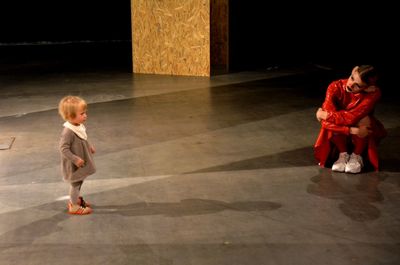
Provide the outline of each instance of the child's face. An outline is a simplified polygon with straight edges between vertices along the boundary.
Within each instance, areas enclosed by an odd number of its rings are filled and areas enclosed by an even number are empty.
[[[79,125],[83,123],[87,120],[87,112],[85,107],[83,106],[79,106],[76,115],[76,117],[70,120],[71,123],[75,125]]]

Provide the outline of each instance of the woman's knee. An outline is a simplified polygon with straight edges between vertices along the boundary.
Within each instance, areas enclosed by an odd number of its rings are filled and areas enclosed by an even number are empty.
[[[365,126],[369,127],[371,123],[371,120],[369,116],[366,116],[362,118],[357,124],[357,126]]]

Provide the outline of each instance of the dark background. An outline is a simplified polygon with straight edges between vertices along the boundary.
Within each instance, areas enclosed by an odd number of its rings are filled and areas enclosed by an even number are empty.
[[[61,0],[55,1],[21,1],[15,0],[0,4],[1,10],[1,14],[0,18],[1,24],[1,42],[11,43],[16,42],[64,41],[89,40],[95,41],[104,40],[113,40],[130,39],[130,0],[106,1],[97,1],[89,0],[81,1],[73,0],[65,1]]]
[[[130,0],[104,1],[85,0],[81,1],[74,0],[66,1],[61,0],[53,1],[17,1],[0,3],[0,72],[6,73],[25,72],[93,71],[112,70],[132,72],[131,26],[131,15]]]
[[[372,63],[378,65],[387,78],[392,70],[389,66],[397,62],[399,42],[395,40],[398,33],[397,13],[395,8],[386,3],[349,1],[342,3],[338,1],[325,1],[319,4],[303,2],[261,1],[251,0],[247,1],[231,0],[229,4],[230,10],[229,29],[230,71],[238,71],[268,68],[272,66],[300,65],[310,63],[320,64],[349,70],[355,64]],[[131,11],[130,0],[105,1],[82,0],[60,1],[15,1],[0,4],[0,71],[82,71],[93,69],[115,69],[132,72],[131,28]],[[51,67],[44,67],[46,63]]]
[[[230,1],[231,29],[230,35],[231,41],[231,63],[234,68],[262,67],[270,64],[287,64],[307,62],[311,62],[323,64],[351,66],[357,64],[375,64],[383,68],[398,58],[399,41],[396,40],[399,30],[399,15],[394,7],[385,3],[374,1],[367,3],[360,1],[320,1],[320,4],[303,1],[290,2],[282,1],[277,2],[265,1],[252,5],[242,1]]]

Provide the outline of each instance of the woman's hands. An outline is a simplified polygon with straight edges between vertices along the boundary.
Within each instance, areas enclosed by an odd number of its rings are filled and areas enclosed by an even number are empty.
[[[350,127],[350,134],[356,135],[361,138],[363,138],[367,136],[372,132],[370,128],[364,125],[363,125],[359,127]]]
[[[321,108],[318,108],[318,109],[316,113],[316,117],[319,122],[321,122],[321,121],[326,119],[328,114],[328,113]]]
[[[356,135],[361,138],[363,138],[369,135],[372,131],[369,126],[369,119],[368,122],[363,124],[362,122],[359,123],[359,127],[350,127],[350,134]],[[328,116],[328,112],[323,110],[322,108],[318,108],[317,112],[316,113],[316,117],[319,122],[323,121],[321,120],[326,120],[327,116]],[[368,125],[363,125],[366,124]]]

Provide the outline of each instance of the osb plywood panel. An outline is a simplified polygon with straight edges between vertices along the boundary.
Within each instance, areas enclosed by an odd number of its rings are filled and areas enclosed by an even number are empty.
[[[132,23],[133,69],[134,73],[168,74],[176,75],[210,76],[210,0],[131,0]]]
[[[216,66],[223,66],[228,67],[229,56],[229,52],[228,48],[229,46],[228,41],[229,23],[229,5],[228,0],[211,0],[211,16],[211,32],[211,44],[210,48],[211,52],[211,67]]]

